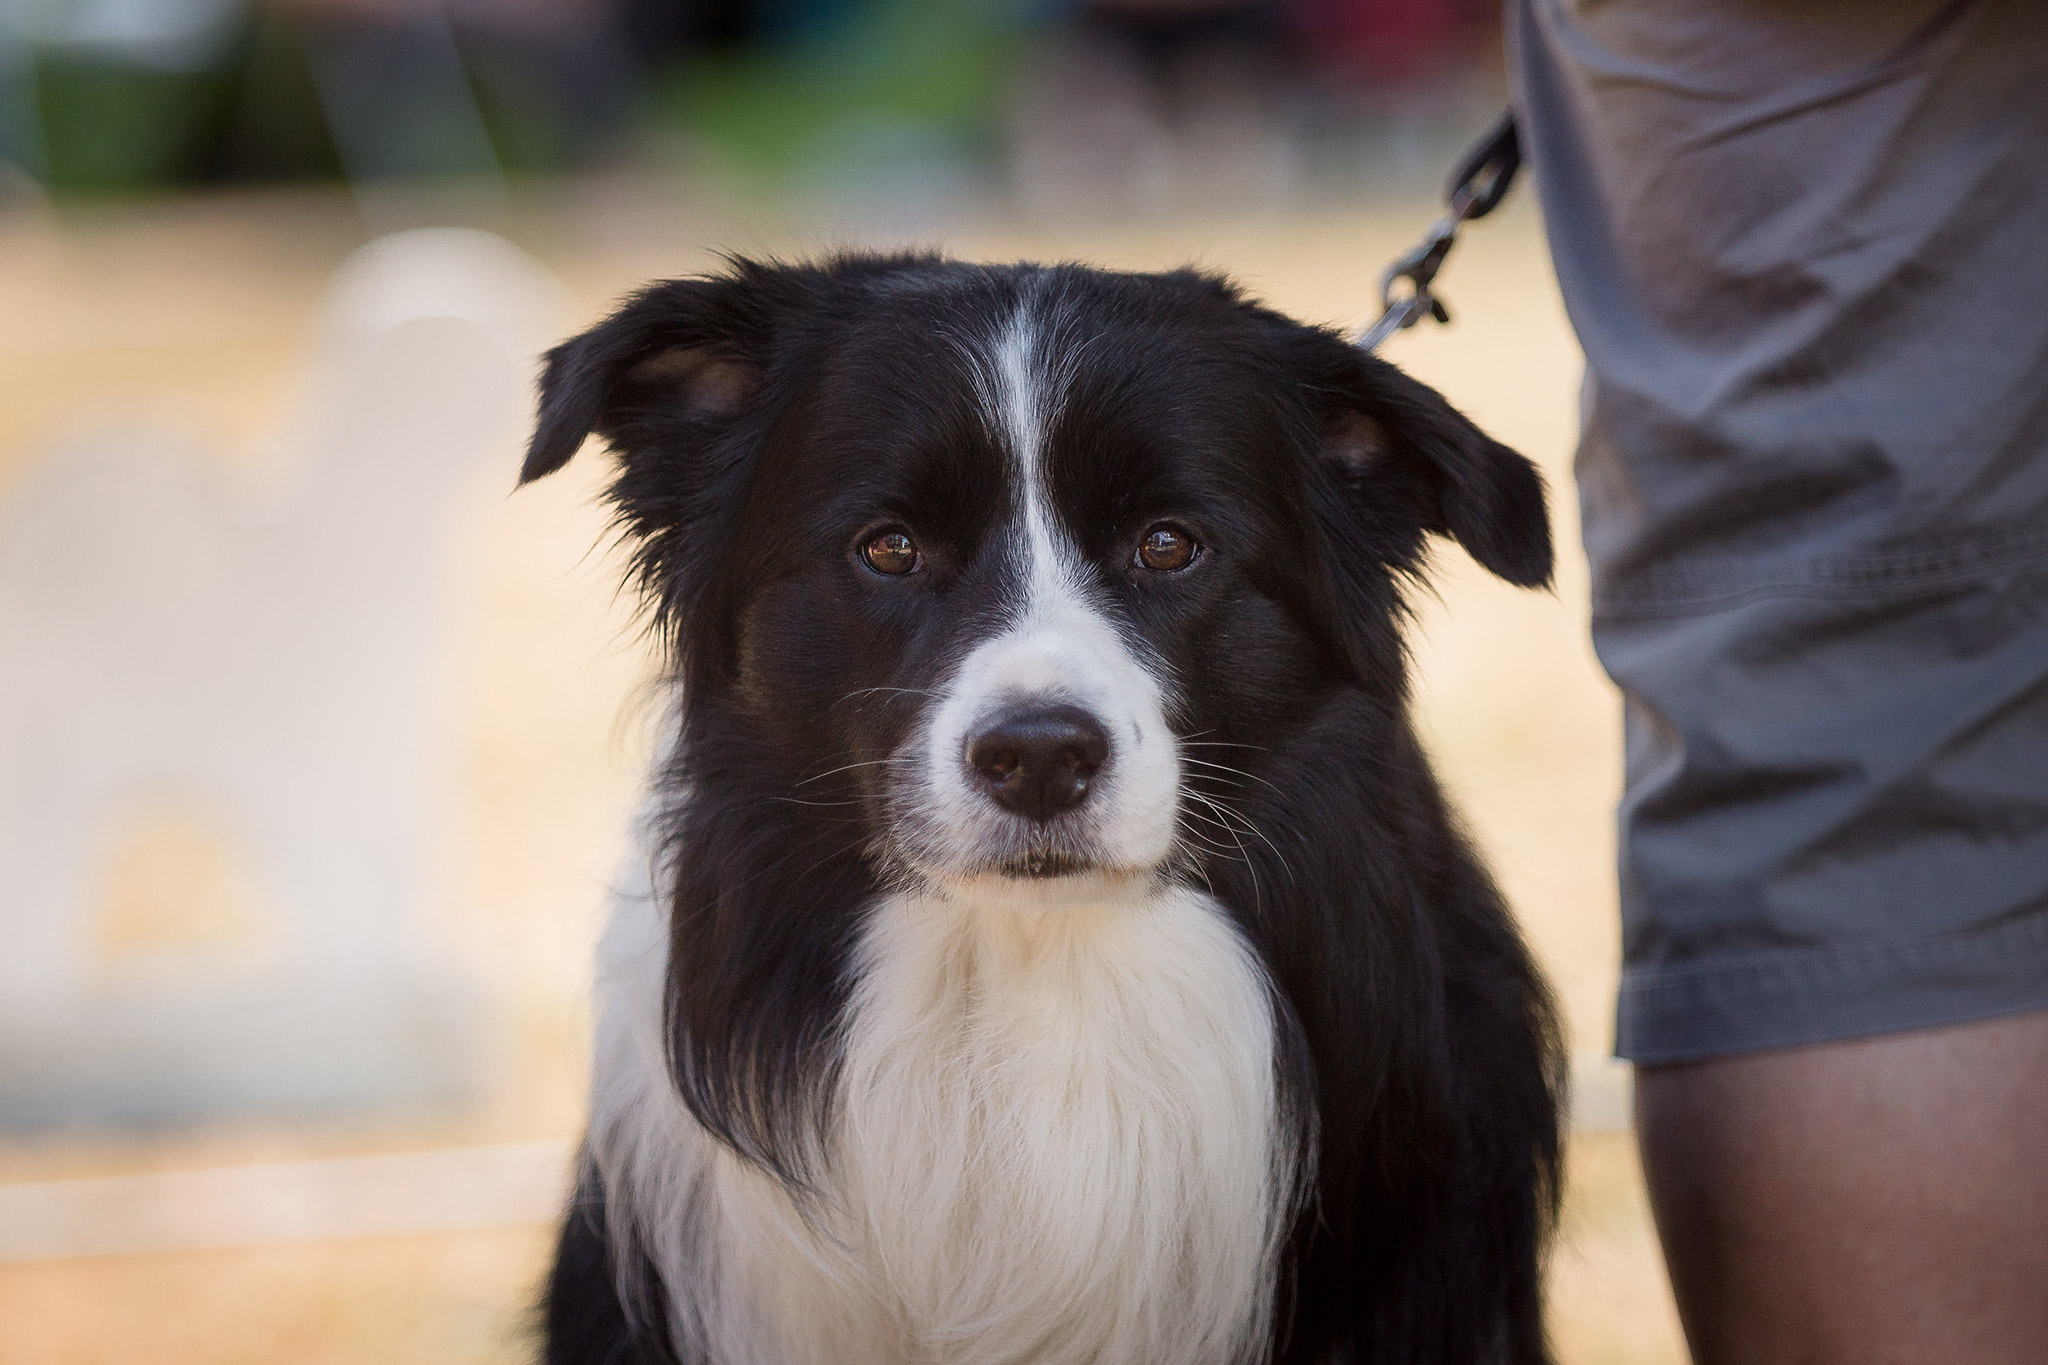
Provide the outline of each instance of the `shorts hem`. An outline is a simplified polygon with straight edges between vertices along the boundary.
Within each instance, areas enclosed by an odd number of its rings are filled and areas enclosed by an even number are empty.
[[[1828,555],[1810,559],[1758,560],[1726,558],[1699,563],[1640,568],[1624,574],[1596,573],[1592,594],[1594,620],[1601,622],[1711,613],[1765,599],[1802,598],[1899,601],[1982,586],[1987,576],[2028,571],[2048,559],[2048,528],[2035,519],[2018,527],[1977,534],[1959,533],[1916,546],[1887,551]]]
[[[1657,1065],[1958,1024],[2048,1007],[2048,905],[2042,905],[1984,928],[1932,937],[1827,950],[1768,954],[1724,962],[1645,970],[1624,970],[1617,1008],[1616,1056],[1640,1065]]]

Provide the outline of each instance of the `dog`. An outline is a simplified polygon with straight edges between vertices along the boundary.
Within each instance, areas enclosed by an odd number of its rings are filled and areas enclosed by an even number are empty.
[[[1551,1002],[1500,896],[1452,818],[1408,718],[1402,607],[1437,533],[1514,585],[1547,585],[1553,556],[1538,472],[1400,370],[1201,273],[1121,274],[1068,265],[975,266],[928,255],[851,255],[803,266],[733,259],[721,274],[656,283],[547,356],[522,483],[556,471],[595,433],[617,456],[609,497],[671,673],[675,720],[646,821],[653,890],[621,897],[604,949],[591,1121],[543,1308],[546,1361],[710,1365],[1301,1365],[1547,1362],[1538,1271],[1558,1199],[1562,1057]]]

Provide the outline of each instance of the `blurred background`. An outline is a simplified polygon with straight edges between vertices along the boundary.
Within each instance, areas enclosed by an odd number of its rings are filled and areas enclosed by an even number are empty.
[[[512,496],[537,354],[642,280],[715,268],[718,250],[792,255],[853,246],[933,246],[960,256],[1219,268],[1298,317],[1354,327],[1375,315],[1378,271],[1435,217],[1441,175],[1505,102],[1496,6],[1475,0],[0,0],[0,1362],[521,1360],[586,1082],[591,947],[648,750],[647,658],[606,541],[596,459]],[[1560,1359],[1573,1365],[1683,1359],[1628,1140],[1625,1073],[1605,1060],[1616,957],[1610,809],[1619,785],[1618,707],[1590,653],[1569,471],[1579,367],[1527,187],[1462,244],[1445,278],[1457,325],[1398,336],[1385,351],[1545,467],[1565,558],[1555,595],[1515,593],[1446,548],[1415,633],[1423,730],[1556,984],[1571,1024],[1578,1092],[1567,1222],[1551,1276]]]

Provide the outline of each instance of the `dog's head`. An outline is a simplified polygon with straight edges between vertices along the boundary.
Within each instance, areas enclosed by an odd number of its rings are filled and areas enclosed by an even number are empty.
[[[1224,282],[1189,272],[1130,276],[1070,267],[974,267],[926,257],[853,257],[802,269],[738,262],[723,276],[658,283],[549,356],[524,480],[552,473],[594,432],[619,455],[612,498],[685,689],[691,776],[852,824],[878,875],[994,895],[1092,894],[1116,879],[1154,876],[1229,845],[1230,821],[1205,815],[1203,792],[1243,780],[1254,752],[1346,689],[1400,706],[1399,581],[1417,568],[1427,532],[1454,536],[1488,569],[1518,585],[1546,582],[1552,553],[1538,474],[1423,386],[1339,338],[1248,303]]]

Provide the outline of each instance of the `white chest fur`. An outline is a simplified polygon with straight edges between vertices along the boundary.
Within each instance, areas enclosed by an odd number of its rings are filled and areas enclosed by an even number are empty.
[[[1141,897],[1101,904],[995,908],[924,897],[890,899],[873,908],[861,942],[824,1188],[800,1207],[781,1186],[709,1141],[672,1094],[662,1062],[659,1028],[663,942],[650,900],[624,905],[607,941],[608,997],[600,1036],[592,1145],[618,1223],[629,1220],[662,1267],[676,1329],[722,1365],[1022,1365],[1225,1365],[1262,1355],[1293,1176],[1274,1083],[1274,1029],[1265,974],[1218,906],[1195,890],[1155,887]]]

